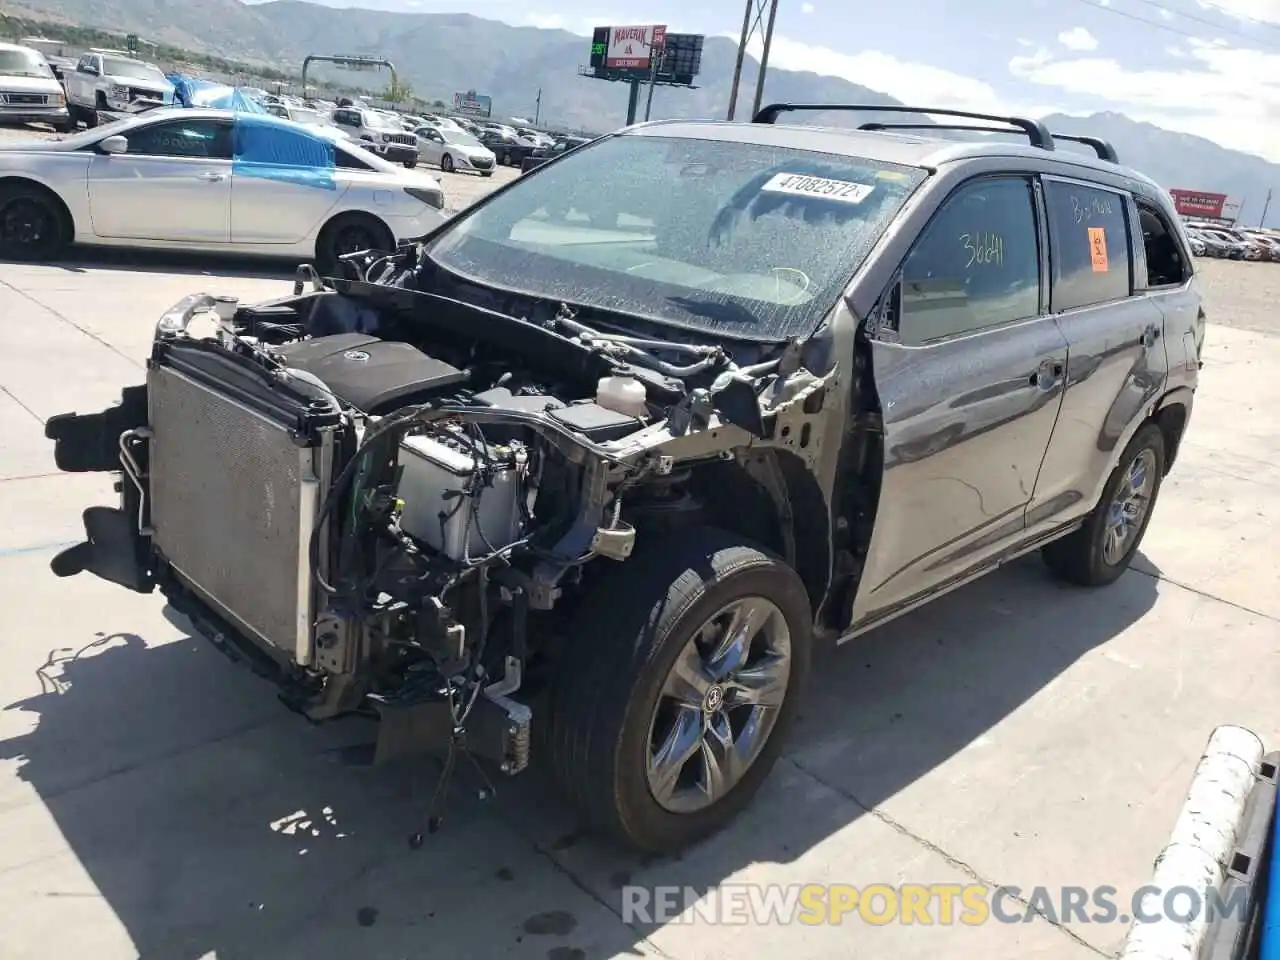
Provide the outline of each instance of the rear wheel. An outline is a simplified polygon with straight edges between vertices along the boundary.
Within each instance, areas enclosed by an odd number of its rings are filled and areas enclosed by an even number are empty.
[[[345,213],[336,217],[323,228],[317,241],[316,264],[321,273],[332,275],[338,271],[340,257],[365,250],[394,251],[395,243],[390,231],[385,225],[371,215],[360,213]]]
[[[1063,580],[1083,586],[1100,586],[1112,583],[1128,569],[1139,547],[1152,514],[1164,474],[1166,453],[1163,434],[1155,424],[1148,423],[1141,428],[1127,446],[1098,503],[1081,528],[1069,535],[1046,546],[1041,553],[1051,572]]]
[[[607,573],[575,616],[568,644],[555,664],[547,747],[558,781],[588,820],[630,845],[651,852],[673,852],[725,827],[752,799],[777,759],[809,669],[812,614],[804,584],[786,563],[726,532],[707,528],[650,547]]]
[[[18,184],[10,186],[0,186],[0,257],[15,260],[52,260],[62,253],[71,238],[62,207],[49,192],[39,187]]]

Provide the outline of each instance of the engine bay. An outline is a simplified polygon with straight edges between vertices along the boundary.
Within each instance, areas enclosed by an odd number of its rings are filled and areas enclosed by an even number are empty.
[[[575,606],[632,555],[639,537],[656,544],[684,528],[718,524],[796,552],[771,524],[786,507],[786,480],[753,445],[804,447],[825,383],[796,344],[727,346],[652,335],[642,322],[616,326],[608,316],[582,316],[571,306],[467,295],[462,288],[407,289],[388,276],[369,282],[367,269],[348,279],[296,284],[292,295],[252,305],[196,293],[159,319],[145,386],[128,388],[117,410],[49,422],[62,469],[123,469],[121,509],[93,508],[84,514],[88,541],[55,559],[54,571],[64,577],[85,569],[144,593],[156,588],[214,644],[273,679],[287,705],[316,722],[351,714],[379,720],[373,763],[437,749],[486,757],[511,775],[529,764],[532,706],[545,689]],[[116,453],[98,449],[107,436],[120,438]]]

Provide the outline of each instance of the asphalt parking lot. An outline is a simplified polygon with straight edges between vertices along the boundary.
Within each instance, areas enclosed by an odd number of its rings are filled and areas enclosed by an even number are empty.
[[[56,412],[98,410],[139,378],[154,319],[175,300],[197,289],[259,299],[282,293],[288,266],[83,252],[60,266],[0,265],[0,632],[6,653],[0,695],[0,958],[308,959],[423,958],[577,960],[629,956],[708,960],[786,953],[792,960],[1109,956],[1119,948],[1125,925],[1074,920],[968,925],[774,925],[622,922],[622,888],[629,885],[983,883],[1047,888],[1114,886],[1120,902],[1148,879],[1209,733],[1218,723],[1241,723],[1279,744],[1280,575],[1273,560],[1280,529],[1280,438],[1274,412],[1280,402],[1280,265],[1201,261],[1212,321],[1200,395],[1178,467],[1166,483],[1137,568],[1104,592],[1086,593],[1055,584],[1033,556],[833,653],[815,674],[797,733],[757,803],[730,831],[675,861],[637,861],[579,832],[537,774],[501,784],[495,797],[459,787],[438,833],[418,852],[407,848],[435,780],[428,764],[367,771],[329,763],[330,750],[364,731],[310,727],[278,705],[272,690],[193,638],[157,598],[135,596],[84,577],[59,582],[47,570],[52,554],[80,536],[81,506],[112,500],[109,479],[55,473],[41,423]],[[507,172],[490,179],[445,174],[451,209],[497,184]]]

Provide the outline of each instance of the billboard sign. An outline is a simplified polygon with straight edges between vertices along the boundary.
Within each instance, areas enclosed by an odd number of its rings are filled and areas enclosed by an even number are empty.
[[[472,90],[464,92],[458,92],[454,94],[454,106],[456,111],[464,115],[489,118],[492,114],[492,102],[490,96],[480,95]]]
[[[661,51],[665,43],[666,25],[648,25],[644,26],[610,26],[604,64],[606,69],[633,70],[649,70],[655,51]]]
[[[1226,194],[1182,189],[1170,189],[1169,193],[1174,202],[1176,211],[1182,216],[1217,220],[1223,218],[1228,199]]]

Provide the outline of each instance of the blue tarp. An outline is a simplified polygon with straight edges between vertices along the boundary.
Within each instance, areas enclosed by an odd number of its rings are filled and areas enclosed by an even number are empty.
[[[301,125],[266,114],[252,116],[244,115],[237,118],[233,166],[233,175],[259,178],[328,190],[336,190],[334,145],[331,140]]]
[[[174,85],[174,105],[232,110],[245,113],[269,115],[262,105],[239,88],[208,79],[181,74],[169,74],[166,78]]]

